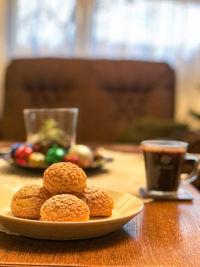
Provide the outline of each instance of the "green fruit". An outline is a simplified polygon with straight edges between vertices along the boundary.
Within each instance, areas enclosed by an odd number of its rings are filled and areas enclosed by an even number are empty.
[[[60,147],[55,146],[51,148],[47,151],[46,156],[46,161],[49,165],[50,164],[62,161],[63,157],[67,154],[67,151],[64,149]]]

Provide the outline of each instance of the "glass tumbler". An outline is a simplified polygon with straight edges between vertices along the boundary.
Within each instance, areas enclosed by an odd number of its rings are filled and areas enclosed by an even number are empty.
[[[53,145],[57,145],[62,147],[66,149],[75,143],[76,139],[76,128],[78,116],[78,108],[44,108],[40,109],[24,109],[23,114],[24,112],[24,119],[26,130],[26,134],[27,138],[26,142],[29,144],[38,145],[42,147],[46,150]]]

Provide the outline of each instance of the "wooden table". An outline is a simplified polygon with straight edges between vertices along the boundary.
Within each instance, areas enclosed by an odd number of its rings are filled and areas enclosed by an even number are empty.
[[[145,204],[143,212],[141,213],[122,228],[115,232],[106,236],[89,240],[67,241],[53,241],[39,240],[16,236],[10,236],[0,232],[0,266],[11,266],[15,265],[34,266],[132,266],[199,266],[200,254],[199,245],[200,247],[200,193],[191,185],[187,185],[186,189],[191,193],[194,198],[192,202],[164,201],[162,202],[156,201]]]

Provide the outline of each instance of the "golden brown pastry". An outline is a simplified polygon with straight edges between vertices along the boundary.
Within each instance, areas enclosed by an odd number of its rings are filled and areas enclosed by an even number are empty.
[[[42,222],[43,221],[65,222],[75,222],[88,221],[89,219],[89,209],[85,202],[73,195],[67,194],[59,194],[61,195],[56,195],[47,200],[47,201],[42,205],[40,213]]]
[[[83,193],[77,196],[84,201],[88,206],[90,211],[90,216],[110,216],[112,215],[112,211],[114,206],[114,202],[112,198],[109,193],[102,189],[96,187],[92,187],[90,188],[86,188]]]
[[[69,162],[58,162],[60,163],[55,163],[50,166],[45,170],[43,178],[43,184],[46,189],[50,192],[54,194],[67,193],[82,193],[83,191],[86,187],[86,175],[84,171],[81,168],[74,164]]]
[[[15,193],[12,199],[11,204],[11,209],[13,214],[18,217],[30,219],[39,219],[40,215],[40,209],[42,205],[46,200],[52,196],[51,193],[46,190],[43,186],[37,185],[28,185],[26,186],[25,186]]]

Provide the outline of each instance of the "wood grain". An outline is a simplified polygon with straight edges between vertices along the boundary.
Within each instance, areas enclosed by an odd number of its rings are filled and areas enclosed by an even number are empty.
[[[8,236],[2,232],[0,235],[0,262],[1,266],[16,264],[40,266],[43,265],[50,266],[54,265],[71,266],[146,266],[199,266],[200,222],[200,196],[198,191],[190,185],[186,187],[192,194],[194,198],[193,202],[184,202],[170,201],[166,202],[162,201],[145,204],[144,211],[119,230],[106,236],[90,240],[68,241],[51,241],[39,240],[15,236]]]

